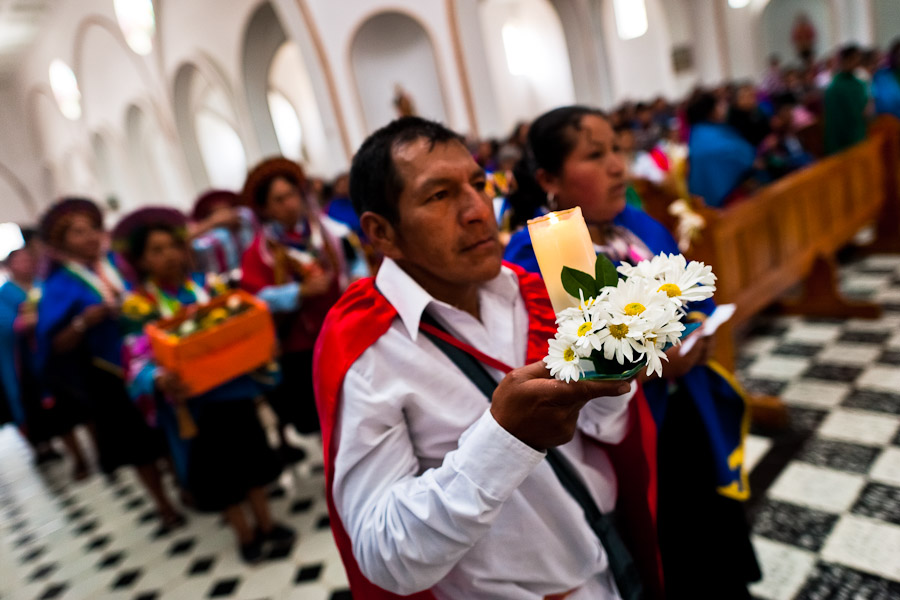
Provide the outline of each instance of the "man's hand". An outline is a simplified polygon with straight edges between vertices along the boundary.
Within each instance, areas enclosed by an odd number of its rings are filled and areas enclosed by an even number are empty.
[[[684,356],[680,355],[681,345],[672,346],[666,353],[669,360],[663,363],[663,377],[667,379],[672,379],[681,377],[696,366],[705,364],[709,358],[712,347],[712,338],[704,336],[699,338],[692,349]],[[699,330],[693,333],[689,336],[700,335]]]
[[[108,318],[113,318],[117,313],[117,309],[114,305],[105,303],[88,306],[80,315],[85,325],[89,329],[97,325]]]
[[[332,271],[319,269],[315,269],[303,279],[300,288],[300,298],[320,296],[325,294],[331,289],[335,276]]]
[[[189,389],[179,377],[174,373],[163,369],[159,369],[156,374],[155,379],[156,388],[168,398],[176,403],[184,402],[189,396]]]
[[[493,395],[491,410],[493,417],[504,429],[523,442],[540,451],[567,443],[574,437],[579,413],[582,407],[590,400],[597,397],[622,395],[630,391],[630,382],[583,381],[568,383],[551,378],[549,372],[541,361],[512,371],[500,383]]]

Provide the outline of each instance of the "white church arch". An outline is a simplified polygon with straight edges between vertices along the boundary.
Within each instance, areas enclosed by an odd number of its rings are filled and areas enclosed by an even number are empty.
[[[667,18],[660,0],[644,0],[647,30],[639,36],[629,39],[624,39],[617,27],[616,6],[614,0],[592,0],[595,14],[603,28],[605,44],[609,59],[614,101],[633,100],[647,100],[659,95],[674,97],[676,93],[676,84],[671,58],[671,41]],[[628,4],[618,5],[628,8]]]
[[[553,5],[547,0],[524,0],[512,3],[507,0],[486,0],[480,4],[482,32],[495,89],[499,91],[501,120],[506,131],[510,131],[516,122],[533,119],[541,113],[554,107],[575,103],[576,96],[566,36],[560,19]]]
[[[147,205],[168,205],[186,209],[190,206],[191,196],[181,183],[178,169],[172,158],[172,149],[151,110],[134,103],[127,109],[125,120],[126,142],[131,169],[135,175],[139,190],[139,203]],[[131,198],[126,208],[136,208]]]
[[[388,123],[396,117],[393,101],[396,86],[400,86],[412,99],[418,115],[443,122],[448,122],[447,101],[431,35],[420,21],[408,14],[396,11],[378,12],[364,21],[351,37],[349,57],[360,109],[367,131],[372,131]]]
[[[186,63],[177,70],[174,86],[174,103],[176,123],[182,140],[187,161],[197,191],[211,187],[237,190],[241,188],[247,171],[246,147],[241,136],[230,88],[214,66],[201,69],[194,63]]]
[[[12,170],[0,162],[0,206],[2,210],[0,214],[0,222],[12,222],[22,224],[35,224],[39,216],[39,209],[37,204],[28,189]]]
[[[343,148],[339,136],[328,136],[325,123],[335,117],[323,108],[318,98],[328,94],[327,90],[316,89],[310,72],[318,66],[304,56],[298,44],[289,38],[272,4],[266,1],[259,7],[250,20],[244,37],[243,58],[243,76],[248,108],[261,151],[264,156],[281,154],[304,165],[311,173],[334,175],[336,163],[343,164]]]

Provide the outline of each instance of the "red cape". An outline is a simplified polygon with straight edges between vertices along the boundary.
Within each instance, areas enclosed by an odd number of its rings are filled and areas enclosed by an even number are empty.
[[[314,352],[314,387],[321,425],[326,481],[326,496],[332,531],[343,561],[354,597],[366,600],[388,600],[401,598],[374,585],[361,572],[353,555],[351,543],[335,508],[332,492],[337,445],[333,436],[339,408],[340,394],[345,375],[354,362],[387,331],[397,314],[395,308],[376,290],[373,277],[352,284],[327,316]],[[619,512],[625,526],[622,533],[632,550],[650,597],[657,597],[656,591],[663,588],[656,533],[656,428],[641,388],[630,406],[632,426],[624,441],[615,446],[604,445],[617,473],[619,485]],[[541,278],[509,263],[503,263],[517,274],[521,292],[529,317],[527,364],[541,360],[547,355],[548,342],[556,333],[555,315]],[[426,591],[402,598],[433,599],[433,595]],[[326,368],[321,367],[321,357],[327,357]]]

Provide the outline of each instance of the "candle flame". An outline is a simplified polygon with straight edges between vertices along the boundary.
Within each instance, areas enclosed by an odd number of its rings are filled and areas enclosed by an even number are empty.
[[[557,213],[550,213],[549,216],[549,220],[551,224],[555,224],[559,222],[559,220],[556,214]]]

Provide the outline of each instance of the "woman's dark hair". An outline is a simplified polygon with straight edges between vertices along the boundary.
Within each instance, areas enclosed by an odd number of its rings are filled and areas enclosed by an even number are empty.
[[[717,102],[715,95],[709,92],[702,92],[690,101],[686,108],[686,115],[688,123],[692,125],[710,120],[716,108]]]
[[[509,206],[509,225],[510,231],[514,231],[526,225],[528,220],[535,217],[539,209],[546,204],[546,195],[532,173],[532,166],[529,160],[523,158],[513,167],[513,175],[516,182],[516,189],[507,198]]]
[[[599,109],[579,105],[556,108],[544,114],[534,121],[529,131],[528,138],[528,147],[533,170],[542,169],[551,174],[557,175],[561,170],[563,164],[577,144],[578,134],[581,130],[583,118],[590,115],[606,118],[605,114]]]
[[[509,196],[510,216],[509,225],[513,231],[534,217],[539,208],[546,204],[547,196],[535,177],[536,170],[542,169],[552,174],[557,174],[562,170],[562,166],[577,144],[583,118],[590,115],[606,118],[605,114],[598,109],[585,106],[576,105],[559,108],[546,113],[533,122],[528,132],[528,147],[526,157],[517,164],[513,171],[518,188]]]
[[[353,206],[359,216],[368,211],[381,215],[394,224],[399,222],[398,202],[406,183],[399,174],[394,163],[393,153],[395,149],[420,139],[427,140],[430,150],[440,143],[457,142],[465,146],[465,140],[458,134],[438,123],[417,117],[406,117],[396,120],[375,132],[366,139],[353,158],[350,174],[350,195]]]
[[[140,265],[142,259],[146,250],[151,234],[158,232],[162,232],[168,234],[180,244],[184,243],[183,232],[169,224],[161,223],[151,223],[145,226],[137,228],[132,235],[126,250],[123,254],[130,265],[142,279],[148,275]]]
[[[301,183],[293,174],[286,172],[280,172],[275,174],[254,189],[253,201],[257,209],[264,209],[266,205],[271,187],[275,180],[282,179],[288,182],[299,189],[303,189]]]

